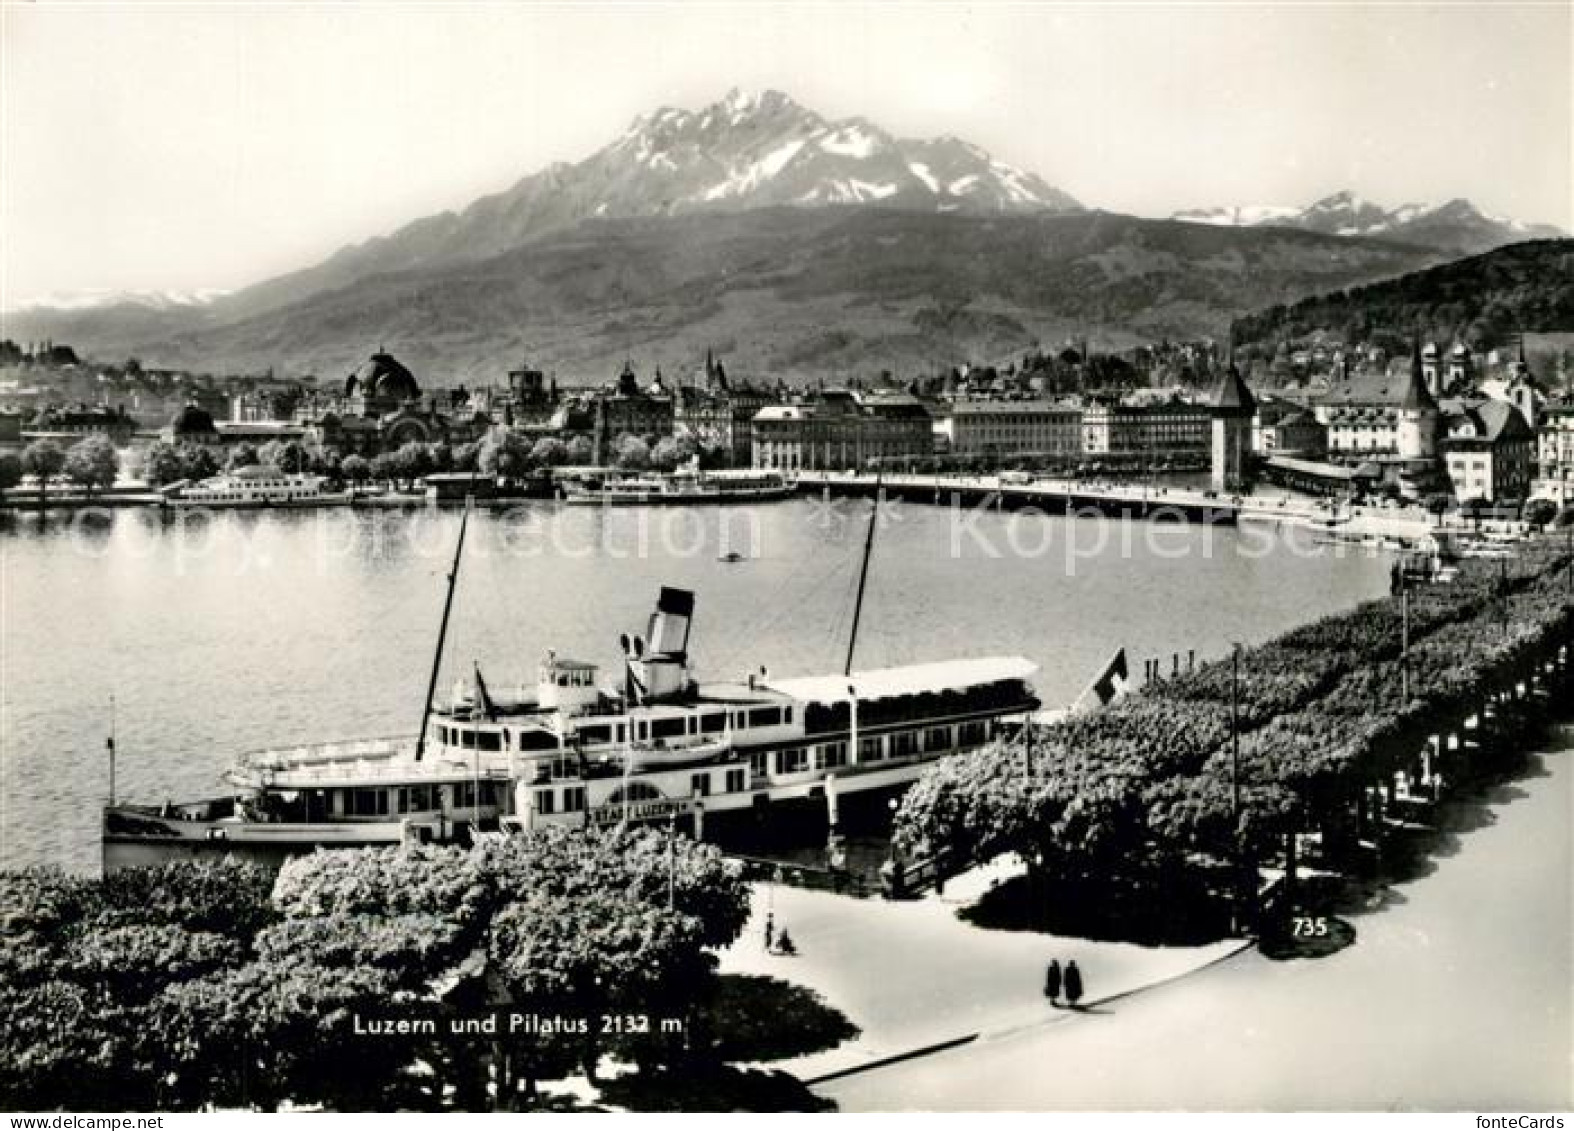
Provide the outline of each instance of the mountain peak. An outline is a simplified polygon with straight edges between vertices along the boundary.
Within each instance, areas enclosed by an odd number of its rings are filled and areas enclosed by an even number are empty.
[[[696,110],[665,107],[637,119],[618,141],[573,168],[573,196],[587,204],[589,216],[610,217],[783,206],[816,207],[877,203],[892,207],[940,211],[1003,212],[1079,209],[1076,201],[1032,175],[995,159],[978,147],[951,137],[934,140],[898,139],[876,124],[858,115],[829,121],[775,88],[751,92],[735,86],[718,100]]]
[[[1281,226],[1347,237],[1375,237],[1426,246],[1443,251],[1472,254],[1527,238],[1560,236],[1558,229],[1486,215],[1470,201],[1459,197],[1438,205],[1409,202],[1391,210],[1347,189],[1330,194],[1301,209],[1251,208],[1199,209],[1175,214],[1173,218],[1185,221],[1242,226]]]
[[[572,226],[605,220],[786,207],[811,208],[871,205],[915,211],[999,214],[1082,210],[1071,196],[965,142],[897,139],[869,120],[855,116],[831,122],[775,88],[753,91],[736,88],[697,110],[665,105],[635,118],[617,139],[575,164],[555,165],[525,177],[508,190],[478,199],[462,210],[418,219],[391,234],[341,249],[316,266],[250,287],[242,300],[256,311],[370,276],[488,259]]]

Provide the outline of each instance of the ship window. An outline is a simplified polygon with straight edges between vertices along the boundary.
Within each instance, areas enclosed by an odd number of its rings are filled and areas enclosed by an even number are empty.
[[[691,796],[697,796],[701,797],[708,796],[710,792],[710,775],[706,773],[691,774]]]
[[[891,737],[892,748],[891,757],[903,757],[913,754],[916,750],[916,735],[911,732],[895,732]]]
[[[604,744],[610,740],[611,728],[605,725],[579,727],[576,733],[581,743],[594,744]]]
[[[802,748],[790,748],[779,751],[777,755],[777,772],[781,774],[797,773],[806,769],[808,765],[808,755],[806,750]]]
[[[946,749],[950,744],[950,729],[944,726],[931,728],[925,732],[925,750],[930,753]]]
[[[584,786],[572,786],[565,789],[563,795],[563,812],[580,812],[586,808],[586,794]]]
[[[958,729],[958,745],[964,747],[980,745],[985,741],[986,729],[982,722],[968,722],[960,725]]]
[[[474,782],[466,781],[455,784],[455,806],[461,808],[468,808],[476,806]]]
[[[847,746],[845,742],[836,742],[822,745],[816,748],[816,760],[817,768],[826,769],[833,769],[845,765],[847,761]]]
[[[558,736],[548,731],[533,728],[521,730],[518,736],[518,749],[522,752],[556,749],[559,745]]]
[[[480,731],[477,735],[479,749],[483,751],[499,751],[502,747],[501,733],[497,731]]]
[[[859,743],[859,762],[877,762],[883,758],[883,750],[882,739],[878,737],[862,738]]]
[[[549,789],[535,791],[536,811],[543,815],[551,815],[554,811],[554,792]]]
[[[700,731],[707,734],[723,732],[726,728],[726,713],[712,713],[700,717]]]
[[[726,772],[725,781],[725,790],[730,793],[743,791],[746,786],[745,770],[740,769],[730,769]]]
[[[374,789],[355,789],[350,792],[350,816],[368,816],[385,815],[388,811],[388,798],[387,791]]]
[[[768,754],[763,751],[750,751],[749,758],[751,775],[755,777],[765,777],[768,772]]]
[[[687,728],[687,718],[681,717],[656,719],[650,725],[650,734],[657,739],[661,739],[685,735]]]
[[[780,708],[771,707],[754,709],[749,712],[749,726],[754,727],[762,727],[778,725],[782,722],[782,712]]]

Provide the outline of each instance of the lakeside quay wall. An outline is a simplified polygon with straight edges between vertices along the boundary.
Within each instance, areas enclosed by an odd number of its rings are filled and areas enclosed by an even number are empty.
[[[833,497],[873,497],[877,483],[888,499],[968,507],[988,505],[1008,510],[1031,509],[1057,516],[1117,518],[1228,525],[1251,522],[1325,529],[1343,539],[1390,538],[1413,542],[1441,534],[1468,535],[1486,532],[1525,534],[1529,528],[1523,521],[1486,518],[1477,520],[1451,515],[1438,519],[1416,506],[1398,507],[1339,505],[1332,508],[1322,500],[1290,495],[1219,495],[1190,487],[1038,479],[1029,483],[1012,483],[994,475],[901,474],[881,476],[847,472],[801,472],[796,483],[801,494],[827,493]]]
[[[1208,498],[1202,492],[1165,488],[1105,488],[1079,483],[1007,483],[994,476],[895,475],[878,477],[861,474],[805,472],[798,476],[797,485],[801,493],[826,493],[832,496],[872,496],[877,487],[889,498],[966,507],[995,506],[1008,510],[1034,509],[1050,515],[1175,521],[1215,525],[1235,525],[1243,511],[1239,498]]]

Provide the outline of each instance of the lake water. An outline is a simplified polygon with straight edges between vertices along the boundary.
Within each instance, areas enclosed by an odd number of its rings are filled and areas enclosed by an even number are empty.
[[[333,511],[177,516],[134,510],[70,516],[0,515],[0,865],[55,863],[74,870],[97,869],[99,808],[109,788],[105,744],[114,696],[120,799],[151,802],[223,794],[217,777],[239,752],[308,741],[413,733],[417,726],[460,515],[454,511]],[[917,504],[888,505],[875,542],[855,668],[973,655],[1023,654],[1042,667],[1037,687],[1047,707],[1068,704],[1119,646],[1127,648],[1134,677],[1146,658],[1194,649],[1201,661],[1386,591],[1389,561],[1363,553],[1312,545],[1306,533],[1265,527],[1205,528],[978,512]],[[440,688],[479,662],[494,691],[530,679],[545,648],[616,669],[619,632],[642,632],[661,583],[697,591],[692,660],[701,678],[734,678],[763,665],[781,675],[841,670],[870,503],[799,500],[756,507],[600,510],[548,503],[471,517]],[[749,555],[742,563],[717,560],[728,549]]]

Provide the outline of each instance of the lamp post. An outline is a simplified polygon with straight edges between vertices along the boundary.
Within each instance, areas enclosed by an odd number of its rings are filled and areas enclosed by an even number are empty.
[[[1231,786],[1232,846],[1234,855],[1235,895],[1231,902],[1232,935],[1240,930],[1240,907],[1245,875],[1242,857],[1240,820],[1241,816],[1239,727],[1239,697],[1241,644],[1237,642],[1232,645],[1232,672],[1230,705],[1231,715]]]
[[[1410,679],[1409,656],[1410,634],[1410,590],[1408,577],[1401,565],[1400,580],[1401,612],[1401,678],[1402,704],[1408,704],[1410,700]]]
[[[667,906],[669,911],[673,909],[675,900],[675,832],[676,810],[669,810],[667,846],[668,851]]]

